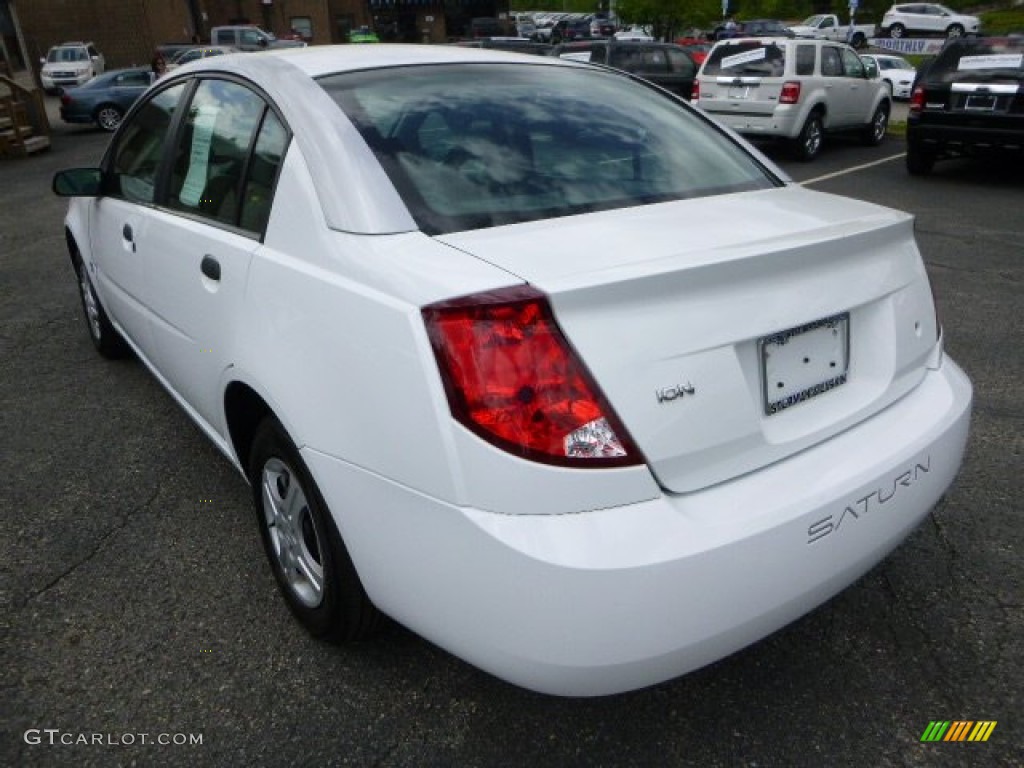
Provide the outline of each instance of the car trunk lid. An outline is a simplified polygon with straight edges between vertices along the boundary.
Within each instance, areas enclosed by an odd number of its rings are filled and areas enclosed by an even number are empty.
[[[438,239],[518,276],[547,293],[560,326],[589,369],[666,490],[678,493],[696,490],[772,463],[825,439],[882,409],[918,383],[937,336],[930,291],[907,214],[793,187],[743,193],[444,235]],[[825,356],[846,354],[831,373]],[[776,407],[784,395],[791,395],[792,407]],[[783,379],[783,393],[769,391]]]

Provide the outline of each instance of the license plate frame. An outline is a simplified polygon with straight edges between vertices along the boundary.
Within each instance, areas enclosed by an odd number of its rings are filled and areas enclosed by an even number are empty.
[[[987,93],[972,93],[967,95],[965,102],[965,109],[975,111],[995,111],[997,100],[995,94]]]
[[[850,316],[848,311],[760,338],[758,344],[762,386],[762,404],[765,415],[771,416],[846,384],[849,370],[850,332]]]

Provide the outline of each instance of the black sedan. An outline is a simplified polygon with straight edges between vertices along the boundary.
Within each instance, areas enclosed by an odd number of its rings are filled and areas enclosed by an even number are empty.
[[[137,99],[149,86],[154,78],[150,68],[130,68],[107,72],[94,78],[80,87],[62,92],[60,110],[62,121],[70,123],[94,123],[104,130],[115,131],[124,115]]]

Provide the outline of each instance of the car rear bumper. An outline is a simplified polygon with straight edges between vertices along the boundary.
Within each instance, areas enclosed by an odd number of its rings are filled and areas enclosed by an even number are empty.
[[[772,114],[756,114],[723,108],[724,104],[702,99],[700,105],[704,111],[715,119],[738,133],[749,136],[764,136],[794,138],[798,135],[802,127],[802,121],[798,111],[785,107],[777,107]]]
[[[606,695],[658,683],[708,664],[759,639],[803,615],[857,579],[894,548],[921,521],[950,485],[961,463],[970,419],[971,384],[948,357],[911,393],[871,419],[818,446],[753,473],[695,493],[662,496],[648,502],[572,515],[502,515],[444,503],[307,448],[302,453],[334,513],[367,591],[380,608],[430,640],[499,677],[528,688],[558,695]]]
[[[991,149],[1013,151],[1024,151],[1024,118],[1017,127],[1007,128],[947,125],[922,123],[913,120],[908,123],[907,136],[908,142],[914,142],[925,148],[934,148],[939,151],[952,150],[960,151],[978,149]]]

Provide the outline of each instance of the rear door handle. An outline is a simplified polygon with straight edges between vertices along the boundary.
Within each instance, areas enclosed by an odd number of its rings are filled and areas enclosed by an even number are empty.
[[[132,253],[136,253],[136,245],[134,241],[133,229],[129,223],[124,223],[122,231],[122,235],[125,242],[130,244]]]
[[[221,276],[221,268],[219,263],[216,259],[209,255],[205,255],[202,260],[201,265],[201,270],[204,275],[210,279],[215,281],[219,281]]]

